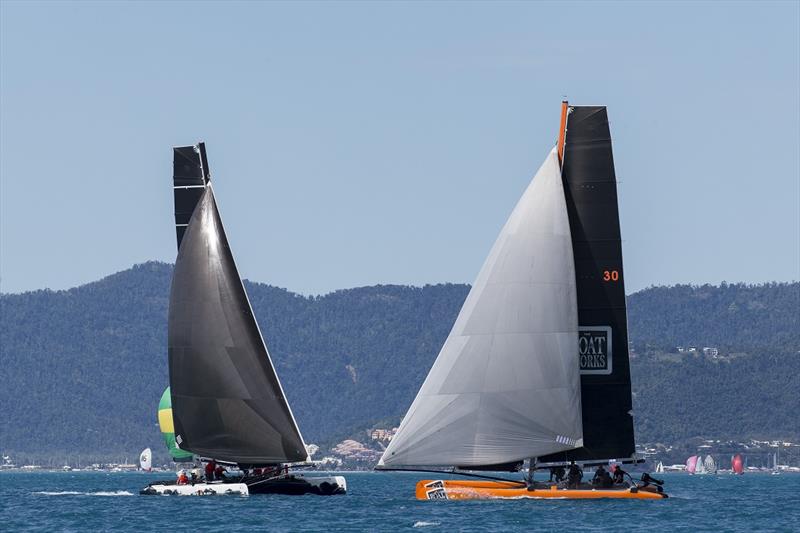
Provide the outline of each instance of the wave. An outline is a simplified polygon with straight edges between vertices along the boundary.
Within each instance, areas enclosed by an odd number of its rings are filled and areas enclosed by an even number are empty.
[[[37,495],[54,496],[73,496],[77,495],[96,496],[133,496],[132,492],[121,490],[116,491],[103,491],[91,492],[69,491],[39,491],[32,493]]]
[[[413,526],[414,528],[418,528],[432,526],[438,526],[442,523],[438,522],[416,521]]]

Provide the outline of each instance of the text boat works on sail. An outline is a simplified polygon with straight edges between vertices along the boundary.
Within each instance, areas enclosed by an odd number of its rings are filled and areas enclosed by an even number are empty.
[[[235,264],[215,201],[204,143],[174,149],[174,194],[178,252],[170,293],[168,339],[170,385],[169,389],[175,445],[180,451],[193,454],[194,458],[238,467],[241,473],[234,477],[210,475],[190,481],[151,484],[141,492],[149,494],[246,494],[263,493],[332,495],[346,493],[346,482],[342,476],[313,477],[290,472],[288,468],[308,463],[306,447],[283,391]]]
[[[625,294],[615,172],[606,108],[601,106],[571,106],[564,101],[557,145],[549,154],[514,209],[491,250],[433,366],[377,467],[388,470],[423,470],[487,478],[479,480],[421,480],[416,487],[418,499],[541,498],[614,498],[663,499],[661,482],[645,474],[640,483],[618,471],[618,482],[583,483],[581,466],[635,462]],[[478,475],[473,471],[518,471],[528,464],[525,480],[504,480]],[[551,482],[535,482],[534,471],[551,467]],[[569,466],[568,479],[563,481],[564,467]]]

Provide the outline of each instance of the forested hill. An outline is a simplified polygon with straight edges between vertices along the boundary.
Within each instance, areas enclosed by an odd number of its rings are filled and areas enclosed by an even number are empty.
[[[0,451],[14,452],[71,453],[133,452],[158,443],[155,408],[166,383],[166,322],[171,265],[150,262],[69,291],[42,291],[0,296]],[[638,441],[667,441],[701,435],[724,437],[796,437],[800,431],[800,283],[789,284],[657,287],[629,296],[629,319],[633,351],[634,397]],[[376,286],[337,291],[323,296],[306,297],[263,284],[245,284],[298,423],[308,442],[332,440],[381,421],[397,421],[405,412],[445,338],[468,291],[468,286],[451,284],[420,287]]]

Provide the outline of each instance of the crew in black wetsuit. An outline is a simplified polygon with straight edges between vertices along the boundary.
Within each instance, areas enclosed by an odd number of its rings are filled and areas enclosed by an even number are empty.
[[[572,461],[569,468],[567,476],[568,484],[568,488],[578,489],[583,476],[583,472],[581,468],[573,461]]]
[[[563,466],[556,466],[550,468],[550,477],[549,481],[558,483],[564,480],[565,470]]]
[[[613,487],[613,480],[611,475],[607,470],[605,471],[604,471],[600,482],[600,486],[603,488],[609,488]]]
[[[597,486],[602,486],[604,477],[607,473],[603,466],[601,464],[595,472],[594,476],[592,480],[592,485]]]
[[[613,480],[614,484],[624,484],[624,477],[627,473],[622,469],[621,465],[617,465],[616,469],[614,471]]]

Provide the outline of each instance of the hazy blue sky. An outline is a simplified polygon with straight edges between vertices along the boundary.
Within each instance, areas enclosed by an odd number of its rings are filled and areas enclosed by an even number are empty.
[[[800,279],[800,9],[797,3],[452,3],[83,3],[1,2],[0,7],[0,289],[5,292],[76,286],[147,260],[175,260],[171,188],[171,146],[206,140],[219,205],[242,276],[306,293],[380,283],[471,282],[510,211],[556,139],[562,94],[577,104],[607,104],[611,120],[619,185],[628,292],[653,284]]]

